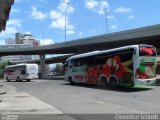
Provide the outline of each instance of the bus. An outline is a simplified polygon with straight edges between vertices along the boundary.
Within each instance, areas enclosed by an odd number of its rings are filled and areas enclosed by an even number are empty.
[[[140,45],[132,45],[113,49],[100,51],[96,51],[77,55],[72,56],[66,60],[65,64],[64,65],[65,73],[64,77],[65,81],[67,81],[71,83],[69,84],[78,83],[95,84],[100,85],[104,87],[110,86],[111,88],[115,88],[118,86],[122,86],[131,87],[139,85],[151,85],[155,83],[156,81],[156,73],[155,75],[156,67],[156,49],[155,47],[151,45],[142,44]]]
[[[11,81],[9,80],[13,80],[20,81],[25,80],[30,81],[32,79],[37,79],[38,77],[38,65],[36,64],[16,64],[18,65],[14,65],[6,66],[4,70],[4,79],[8,81],[9,82]]]

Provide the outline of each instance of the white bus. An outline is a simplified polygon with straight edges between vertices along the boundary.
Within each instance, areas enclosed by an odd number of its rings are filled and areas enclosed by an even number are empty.
[[[71,84],[76,83],[98,84],[102,85],[104,87],[109,86],[113,88],[117,87],[118,86],[124,86],[131,87],[139,85],[150,85],[155,83],[156,79],[156,73],[155,75],[156,67],[156,50],[154,46],[150,45],[145,45],[141,44],[143,45],[132,45],[113,49],[100,51],[96,51],[72,56],[66,60],[66,63],[64,64],[65,74],[65,81],[67,81],[71,83]]]
[[[11,80],[21,81],[24,80],[30,81],[32,79],[37,79],[38,77],[38,65],[36,64],[16,64],[18,65],[14,65],[6,66],[4,70],[4,79],[8,81],[9,82]]]

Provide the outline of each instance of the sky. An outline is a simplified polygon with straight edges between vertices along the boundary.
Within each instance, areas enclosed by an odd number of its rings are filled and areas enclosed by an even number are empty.
[[[79,39],[99,35],[116,32],[147,26],[158,24],[160,23],[160,17],[159,13],[160,5],[160,0],[15,0],[15,2],[12,6],[10,13],[9,20],[7,21],[6,30],[0,33],[0,45],[4,44],[4,40],[10,38],[15,38],[15,33],[19,32],[22,33],[26,33],[30,32],[33,36],[43,44],[43,39],[45,44],[51,44],[56,43],[65,42],[65,25],[66,27],[66,41],[76,40]]]

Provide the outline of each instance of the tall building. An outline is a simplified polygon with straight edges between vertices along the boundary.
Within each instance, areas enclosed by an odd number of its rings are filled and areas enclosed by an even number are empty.
[[[16,33],[15,36],[15,38],[16,44],[20,44],[20,40],[21,40],[23,36],[24,35],[20,33]]]

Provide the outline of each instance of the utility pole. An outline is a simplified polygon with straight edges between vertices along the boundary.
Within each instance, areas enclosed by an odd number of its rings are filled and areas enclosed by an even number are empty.
[[[108,34],[108,11],[107,10],[108,9],[104,10],[105,18],[106,16],[106,34]]]
[[[68,7],[70,3],[68,2],[66,3],[65,16],[65,45],[66,43],[67,31],[67,13]]]
[[[107,19],[108,15],[108,12],[106,10],[106,32],[108,35],[108,17]]]

